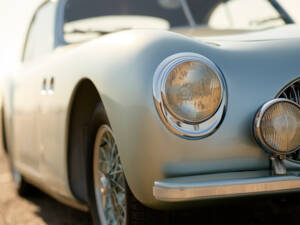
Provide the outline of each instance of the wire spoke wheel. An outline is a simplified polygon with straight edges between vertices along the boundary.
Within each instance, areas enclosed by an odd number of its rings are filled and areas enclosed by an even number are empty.
[[[126,205],[125,180],[122,167],[118,153],[117,147],[111,129],[106,125],[102,125],[99,129],[97,133],[94,147],[93,164],[94,192],[95,190],[96,203],[98,211],[98,216],[100,214],[101,224],[106,225],[124,225],[126,220]]]
[[[113,133],[109,125],[109,122],[102,104],[101,102],[95,109],[89,126],[88,156],[87,172],[88,198],[88,202],[93,220],[93,225],[139,225],[143,224],[152,225],[171,225],[171,218],[169,213],[164,211],[155,210],[143,205],[134,195],[127,183],[121,163]]]

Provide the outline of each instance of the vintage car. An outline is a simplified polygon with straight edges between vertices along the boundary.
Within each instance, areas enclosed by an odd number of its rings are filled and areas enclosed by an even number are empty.
[[[133,0],[63,0],[59,1],[47,0],[35,11],[26,36],[20,66],[15,73],[1,77],[1,113],[3,144],[10,160],[13,175],[19,194],[24,195],[30,191],[33,184],[64,203],[83,210],[91,210],[95,225],[169,224],[169,211],[192,206],[208,200],[300,191],[300,96],[300,29],[295,23],[295,19],[285,6],[290,0],[232,0],[228,1],[210,0],[153,0],[149,1]]]

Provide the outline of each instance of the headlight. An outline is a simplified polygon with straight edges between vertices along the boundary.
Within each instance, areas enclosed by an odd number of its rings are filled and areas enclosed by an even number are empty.
[[[191,123],[198,123],[208,119],[215,113],[218,108],[222,98],[222,87],[221,82],[215,71],[207,65],[201,62],[190,61],[188,62],[184,62],[176,66],[167,77],[162,97],[169,112],[173,114],[177,119]]]
[[[289,154],[295,151],[299,150],[300,144],[300,107],[295,103],[289,100],[283,99],[276,99],[266,103],[262,107],[258,112],[255,118],[254,127],[254,132],[257,140],[262,146],[266,150],[274,154],[281,155]]]
[[[153,91],[156,108],[162,120],[169,130],[178,135],[184,137],[197,139],[208,135],[212,133],[220,123],[224,115],[226,99],[225,83],[222,74],[215,64],[208,59],[200,55],[192,53],[181,53],[169,57],[160,64],[155,74],[153,84]]]

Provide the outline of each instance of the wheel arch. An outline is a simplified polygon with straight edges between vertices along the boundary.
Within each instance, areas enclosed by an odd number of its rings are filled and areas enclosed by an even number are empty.
[[[69,186],[72,193],[77,199],[83,202],[87,202],[87,183],[86,170],[87,166],[86,153],[88,137],[88,125],[95,109],[98,103],[102,103],[101,97],[99,92],[94,84],[89,78],[84,78],[79,80],[73,91],[69,106],[68,112],[67,137],[67,169]]]

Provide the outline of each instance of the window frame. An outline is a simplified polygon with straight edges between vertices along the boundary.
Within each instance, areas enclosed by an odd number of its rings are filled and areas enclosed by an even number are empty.
[[[56,1],[50,0],[46,0],[40,4],[34,12],[27,29],[25,37],[24,42],[22,49],[21,60],[22,63],[25,63],[32,60],[25,58],[26,54],[26,50],[28,46],[29,38],[30,35],[34,24],[36,20],[36,16],[45,5],[52,3],[52,4],[56,4],[55,7],[55,15],[53,16],[54,20],[54,26],[53,35],[54,41],[53,50],[59,46],[61,42],[60,43],[59,39],[57,35],[58,21],[57,19],[58,15],[58,5]],[[33,59],[35,58],[34,56]]]

